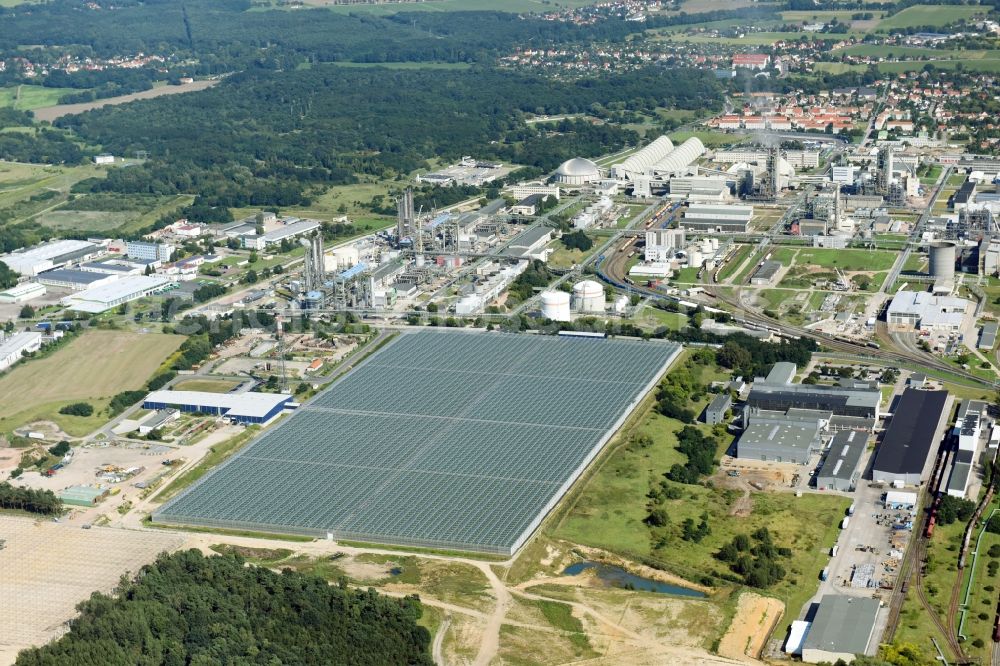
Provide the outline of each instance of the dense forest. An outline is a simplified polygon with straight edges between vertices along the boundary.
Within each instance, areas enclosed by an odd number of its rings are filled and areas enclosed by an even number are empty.
[[[643,25],[615,19],[585,26],[518,16],[508,12],[403,12],[382,18],[360,10],[349,15],[318,9],[252,11],[249,0],[57,0],[0,9],[0,18],[9,29],[0,34],[0,55],[15,54],[29,34],[33,45],[72,47],[74,53],[103,57],[140,53],[170,55],[173,72],[195,75],[221,74],[253,66],[274,69],[291,68],[303,61],[318,62],[346,61],[369,62],[421,61],[480,62],[515,45],[540,46],[577,41],[618,40],[643,29]]]
[[[146,149],[153,159],[141,166],[112,171],[107,179],[90,184],[94,189],[130,193],[174,194],[181,192],[201,194],[203,203],[223,206],[308,205],[311,189],[353,182],[359,172],[391,178],[425,166],[427,158],[455,159],[465,154],[551,170],[568,157],[602,154],[638,141],[636,133],[615,126],[574,119],[543,127],[527,126],[523,113],[580,113],[596,104],[617,105],[636,110],[650,110],[658,106],[697,109],[720,105],[720,87],[708,73],[691,70],[646,71],[568,82],[555,82],[541,77],[484,68],[464,71],[370,69],[320,65],[291,72],[252,70],[231,76],[214,88],[189,95],[157,98],[61,118],[57,124],[118,155]]]
[[[22,652],[15,663],[19,666],[77,666],[81,664],[100,664],[104,666],[131,666],[150,664],[322,664],[361,666],[389,664],[431,666],[429,631],[415,624],[423,611],[416,597],[397,599],[383,596],[372,590],[354,591],[342,586],[331,586],[324,579],[287,570],[279,574],[261,567],[247,567],[238,555],[206,557],[192,550],[161,556],[152,564],[144,567],[133,580],[122,580],[112,597],[97,592],[79,605],[80,616],[71,622],[69,633],[48,645]]]

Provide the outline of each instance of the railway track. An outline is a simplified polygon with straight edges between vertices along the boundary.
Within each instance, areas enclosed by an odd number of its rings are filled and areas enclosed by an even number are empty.
[[[957,661],[964,661],[964,655],[954,633],[942,622],[940,617],[927,598],[923,582],[922,568],[918,567],[915,572],[915,582],[914,587],[925,612],[932,621],[946,641]],[[923,540],[919,540],[917,546],[917,557],[919,561],[924,561],[926,554],[926,548]],[[953,595],[953,601],[957,601],[957,595]],[[958,576],[961,578],[961,571]]]
[[[876,349],[859,344],[843,341],[824,334],[818,334],[803,328],[791,326],[771,318],[711,289],[705,291],[721,302],[742,311],[742,319],[779,330],[783,333],[811,339],[821,343],[829,350],[875,357],[891,360],[914,363],[944,371],[949,373],[991,388],[995,388],[994,383],[980,378],[970,373],[959,370],[927,354],[907,351]]]
[[[735,310],[744,321],[777,331],[785,335],[809,338],[823,344],[828,350],[907,363],[912,363],[946,372],[979,385],[993,389],[998,388],[994,383],[940,361],[929,354],[903,349],[877,349],[860,344],[843,341],[824,334],[815,333],[807,329],[785,324],[720,293],[714,285],[710,283],[704,286],[705,293]],[[653,289],[637,285],[624,274],[629,252],[638,250],[638,237],[633,242],[617,247],[611,246],[609,254],[598,261],[596,266],[599,277],[613,286],[651,297],[667,300],[680,300]]]

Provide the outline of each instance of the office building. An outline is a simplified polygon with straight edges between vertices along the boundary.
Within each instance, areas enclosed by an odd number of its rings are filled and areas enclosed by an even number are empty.
[[[169,262],[175,249],[172,245],[162,243],[142,241],[128,241],[126,245],[126,253],[129,258],[134,259],[165,263]]]

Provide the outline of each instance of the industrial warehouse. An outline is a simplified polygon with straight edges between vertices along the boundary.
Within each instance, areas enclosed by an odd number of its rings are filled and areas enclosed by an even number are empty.
[[[401,545],[464,550],[510,555],[519,549],[682,350],[675,344],[435,331],[422,331],[399,336],[210,475],[157,511],[152,518],[161,523],[258,530]]]
[[[253,392],[231,393],[217,393],[197,391],[163,391],[150,392],[143,404],[143,409],[162,410],[173,408],[185,412],[198,413],[222,416],[240,424],[265,424],[288,408],[292,407],[290,395]]]
[[[875,481],[900,483],[908,485],[920,484],[933,444],[938,439],[950,394],[943,391],[926,391],[914,389],[906,389],[896,406],[872,466],[872,477]]]

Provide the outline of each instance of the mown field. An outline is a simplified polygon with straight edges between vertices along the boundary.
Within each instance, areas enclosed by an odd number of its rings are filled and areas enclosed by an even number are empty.
[[[977,6],[953,5],[913,5],[892,16],[883,19],[878,23],[876,31],[883,32],[895,29],[902,29],[923,26],[943,26],[964,19],[968,19],[978,14],[985,13],[986,8]]]
[[[847,271],[883,271],[891,268],[897,256],[896,252],[862,250],[858,249],[837,250],[831,249],[809,249],[798,250],[795,260],[797,265],[814,265],[829,268],[837,268]]]
[[[80,90],[68,88],[53,88],[31,85],[0,86],[0,107],[10,107],[20,110],[31,110],[57,104],[60,97],[68,93],[82,92]]]
[[[0,429],[7,432],[35,420],[52,420],[71,435],[83,435],[99,427],[107,418],[101,413],[112,396],[122,391],[139,389],[160,365],[184,340],[184,336],[153,333],[142,334],[123,331],[94,330],[86,332],[46,357],[21,363],[0,377]],[[59,415],[58,409],[70,402],[89,401],[96,411],[92,417]]]

